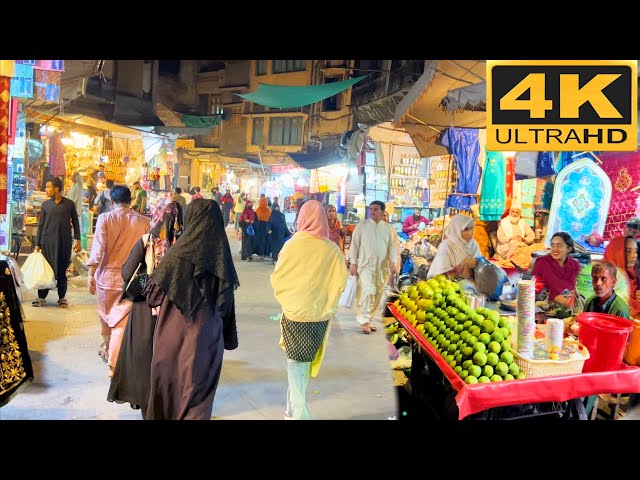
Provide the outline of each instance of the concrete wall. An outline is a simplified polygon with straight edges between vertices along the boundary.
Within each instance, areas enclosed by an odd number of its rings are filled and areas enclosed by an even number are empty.
[[[117,91],[120,93],[131,95],[142,99],[143,89],[143,60],[118,60]]]
[[[220,86],[224,87],[243,85],[248,85],[250,77],[250,69],[253,62],[249,60],[236,62],[236,61],[227,63],[224,72],[224,79]]]
[[[194,106],[198,104],[198,93],[197,89],[198,69],[198,60],[180,60],[180,67],[179,80],[184,85],[185,89],[178,98],[179,101],[185,105]]]

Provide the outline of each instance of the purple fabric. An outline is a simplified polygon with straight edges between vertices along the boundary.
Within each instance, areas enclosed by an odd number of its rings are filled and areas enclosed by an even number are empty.
[[[598,156],[603,161],[601,167],[610,179],[612,186],[612,193],[610,203],[609,213],[605,227],[603,237],[608,240],[623,235],[627,220],[634,216],[636,211],[636,202],[640,191],[631,191],[632,188],[640,184],[640,170],[638,166],[640,162],[640,150],[633,152],[613,152],[603,153]]]

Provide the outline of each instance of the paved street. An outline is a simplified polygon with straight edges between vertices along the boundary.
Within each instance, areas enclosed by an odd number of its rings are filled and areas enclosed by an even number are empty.
[[[84,276],[71,279],[67,296],[72,307],[61,310],[55,303],[58,294],[54,291],[49,294],[50,306],[39,308],[30,307],[37,292],[26,291],[24,301],[25,327],[36,379],[0,410],[0,420],[17,419],[61,420],[66,419],[141,419],[140,414],[125,404],[116,404],[105,401],[108,388],[107,366],[97,354],[100,339],[95,298],[88,293]],[[213,409],[213,419],[258,420],[283,420],[285,392],[287,387],[285,355],[278,345],[280,325],[271,318],[280,312],[268,279],[273,267],[270,261],[242,262],[239,256],[239,244],[231,227],[227,230],[241,285],[235,294],[240,346],[237,350],[225,353],[223,370]],[[308,399],[311,412],[315,419],[386,419],[396,415],[396,396],[387,355],[388,351],[382,326],[372,335],[361,334],[351,310],[341,311],[331,328],[328,348],[319,376],[311,380],[308,391]],[[27,256],[24,252],[19,260],[21,264]]]

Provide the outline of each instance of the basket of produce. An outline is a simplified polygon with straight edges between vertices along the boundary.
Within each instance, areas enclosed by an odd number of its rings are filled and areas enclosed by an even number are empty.
[[[528,359],[521,356],[514,350],[512,350],[514,361],[526,375],[529,378],[568,375],[581,373],[584,365],[585,361],[589,359],[590,355],[586,347],[577,341],[569,340],[564,340],[559,360],[550,360],[546,358],[546,348],[544,339],[536,339],[534,346],[534,359]]]

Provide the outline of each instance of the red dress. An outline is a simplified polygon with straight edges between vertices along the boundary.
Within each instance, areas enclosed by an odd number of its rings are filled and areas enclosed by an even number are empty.
[[[576,290],[576,283],[578,275],[582,268],[579,262],[571,257],[567,257],[562,267],[551,255],[546,255],[536,259],[533,269],[533,274],[537,280],[542,282],[549,291],[549,296],[551,300],[562,293],[566,289],[572,291]]]

